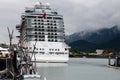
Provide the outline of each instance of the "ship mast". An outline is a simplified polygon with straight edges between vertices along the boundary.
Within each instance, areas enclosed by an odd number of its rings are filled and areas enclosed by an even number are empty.
[[[15,57],[14,54],[14,50],[12,44],[13,34],[14,30],[11,31],[11,33],[9,27],[7,27],[8,32],[9,36],[9,48],[10,56],[10,60],[11,64],[10,62],[10,68],[8,68],[8,64],[9,58],[6,58],[6,69],[8,69],[10,75],[11,74],[13,78],[13,80],[16,80],[16,75],[15,77],[16,73],[14,72],[16,72],[14,67],[16,66],[12,65],[15,63],[13,61]],[[8,72],[5,74],[8,75]]]
[[[12,44],[13,34],[14,30],[13,29],[11,33],[9,27],[7,27],[9,35],[9,40],[10,42],[9,47],[10,45],[9,49],[12,50]]]

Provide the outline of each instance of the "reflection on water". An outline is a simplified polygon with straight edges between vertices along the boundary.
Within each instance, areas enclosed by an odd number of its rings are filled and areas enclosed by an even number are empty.
[[[43,76],[46,76],[46,79],[49,80],[120,80],[120,70],[118,69],[109,68],[106,66],[108,62],[108,60],[106,59],[96,59],[80,58],[71,58],[68,63],[39,63],[37,64],[38,68],[39,74]]]
[[[69,65],[66,63],[37,63],[37,66],[40,67],[64,67]]]

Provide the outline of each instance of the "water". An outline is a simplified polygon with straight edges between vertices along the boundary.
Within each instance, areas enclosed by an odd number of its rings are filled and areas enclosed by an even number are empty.
[[[107,66],[108,62],[108,60],[106,59],[96,59],[80,58],[70,58],[69,62],[67,64],[65,63],[41,63],[37,64],[38,70],[40,75],[42,76],[46,76],[47,80],[120,80],[120,69],[116,69],[110,68]]]

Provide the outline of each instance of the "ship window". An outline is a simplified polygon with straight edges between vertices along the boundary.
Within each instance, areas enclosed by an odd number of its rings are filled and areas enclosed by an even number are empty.
[[[43,20],[40,21],[43,22]]]
[[[67,51],[67,48],[65,48],[65,51]]]
[[[26,18],[37,18],[34,16],[26,16]]]
[[[52,19],[52,17],[47,17],[47,19]]]
[[[52,43],[54,41],[52,38]]]
[[[40,15],[38,18],[42,18]]]
[[[50,37],[53,38],[53,36]]]
[[[44,36],[40,36],[43,38],[44,38]]]
[[[57,40],[54,41],[57,42]]]
[[[59,17],[55,17],[52,19],[60,19],[58,20],[62,19],[61,20],[63,19]]]

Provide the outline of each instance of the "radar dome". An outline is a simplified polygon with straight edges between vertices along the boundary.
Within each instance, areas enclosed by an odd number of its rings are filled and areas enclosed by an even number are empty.
[[[46,3],[46,6],[50,6],[50,3]]]

